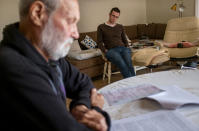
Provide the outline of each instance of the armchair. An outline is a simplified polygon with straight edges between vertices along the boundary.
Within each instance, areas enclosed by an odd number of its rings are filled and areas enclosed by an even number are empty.
[[[164,43],[172,43],[170,44],[177,43],[183,41],[187,41],[192,42],[196,41],[199,36],[199,19],[196,17],[184,17],[180,18],[175,18],[168,21],[165,33],[164,38],[162,42],[158,41],[156,41],[156,44],[158,44],[163,48],[167,48],[170,56],[170,58],[188,58],[196,56],[198,52],[198,48],[199,46],[195,46],[187,48],[168,48],[164,46]]]

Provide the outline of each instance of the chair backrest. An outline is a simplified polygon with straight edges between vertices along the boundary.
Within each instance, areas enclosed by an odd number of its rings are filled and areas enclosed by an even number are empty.
[[[164,41],[171,43],[174,43],[182,41],[188,41],[192,42],[196,40],[199,36],[199,19],[196,17],[184,17],[180,18],[175,18],[168,21],[164,37]]]

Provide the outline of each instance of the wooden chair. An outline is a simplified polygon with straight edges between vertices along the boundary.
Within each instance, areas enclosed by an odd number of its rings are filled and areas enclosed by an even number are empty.
[[[104,53],[102,51],[102,57],[105,63],[104,64],[104,70],[103,75],[103,79],[104,81],[107,76],[108,80],[108,84],[110,84],[111,80],[111,76],[112,74],[116,74],[121,73],[119,71],[115,72],[112,72],[111,64],[113,64],[111,62],[106,59],[108,58],[106,58]]]
[[[116,74],[120,73],[120,71],[112,72],[112,63],[111,62],[106,59],[108,58],[106,58],[104,53],[102,53],[102,57],[105,63],[104,64],[103,79],[104,81],[107,76],[108,80],[108,84],[112,83],[111,82],[111,76],[112,74]],[[136,71],[141,70],[146,68],[148,67],[142,66],[134,66],[134,70],[136,74]]]

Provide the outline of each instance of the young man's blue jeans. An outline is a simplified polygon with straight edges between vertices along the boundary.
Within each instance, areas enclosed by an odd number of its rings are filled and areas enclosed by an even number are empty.
[[[120,46],[118,47],[116,47],[109,50],[108,51],[105,55],[108,60],[118,67],[120,71],[124,78],[135,76],[134,68],[133,67],[131,57],[131,50],[129,48]]]

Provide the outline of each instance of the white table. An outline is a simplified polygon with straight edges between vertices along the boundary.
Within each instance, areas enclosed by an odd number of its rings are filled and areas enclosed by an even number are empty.
[[[110,90],[114,88],[121,88],[129,86],[129,85],[134,86],[142,84],[152,84],[158,87],[159,86],[169,86],[176,85],[179,87],[184,89],[189,92],[194,94],[195,95],[199,96],[199,70],[170,70],[172,71],[167,71],[151,73],[125,79],[118,81],[106,86],[99,90],[99,92],[101,91]],[[163,108],[156,102],[151,100],[145,99],[141,99],[143,100],[139,100],[132,102],[130,102],[123,104],[113,106],[109,106],[105,100],[104,110],[106,110],[110,115],[112,120],[118,120],[124,118],[137,116],[142,114],[146,114],[146,113],[159,110],[163,110]],[[199,105],[188,105],[175,109],[178,111],[195,124],[199,126]]]

